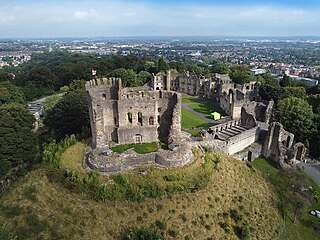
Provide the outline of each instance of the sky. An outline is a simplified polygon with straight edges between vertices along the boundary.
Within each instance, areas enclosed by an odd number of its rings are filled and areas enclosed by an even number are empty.
[[[134,36],[320,36],[320,0],[254,0],[196,0],[112,0],[0,0],[0,38],[42,38],[65,37],[111,37]]]

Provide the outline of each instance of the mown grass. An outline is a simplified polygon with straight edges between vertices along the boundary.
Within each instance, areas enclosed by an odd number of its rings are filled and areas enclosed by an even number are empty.
[[[193,96],[182,93],[182,103],[204,103],[204,100],[196,96]]]
[[[0,200],[0,223],[6,222],[8,231],[17,235],[19,239],[122,239],[134,228],[147,227],[154,224],[164,233],[167,239],[246,239],[276,239],[281,228],[281,218],[275,205],[277,198],[273,187],[261,174],[249,168],[241,162],[222,155],[212,173],[212,177],[205,188],[199,191],[147,199],[142,202],[132,202],[124,201],[108,202],[94,201],[85,194],[76,193],[65,188],[63,184],[49,174],[47,169],[42,167],[30,173],[15,184]],[[164,169],[146,168],[147,175],[141,175],[138,170],[124,175],[129,181],[156,182],[160,179],[155,176],[166,176],[166,182],[182,181],[185,177],[203,166],[203,158],[200,154],[198,161],[186,167],[179,169]],[[209,157],[216,159],[217,154],[207,153]],[[58,170],[51,170],[53,175]]]
[[[184,109],[181,109],[182,115],[182,128],[204,128],[212,126],[213,124],[206,121],[190,112]]]
[[[205,115],[205,116],[210,118],[211,116],[210,114],[215,111],[216,111],[220,112],[219,111],[213,104],[207,103],[202,103],[198,104],[189,104],[188,106],[194,110]]]
[[[318,203],[311,205],[303,210],[303,215],[300,221],[294,223],[293,218],[294,214],[293,209],[289,207],[287,203],[283,203],[280,210],[282,212],[284,219],[283,218],[284,223],[282,231],[280,237],[277,239],[284,239],[288,240],[301,239],[307,240],[308,239],[320,239],[320,235],[316,233],[313,229],[313,227],[320,227],[319,223],[316,217],[310,215],[308,212],[315,209],[320,209],[320,203]],[[252,164],[254,168],[262,172],[265,177],[278,189],[278,193],[281,198],[285,198],[289,193],[287,192],[291,186],[285,187],[288,184],[284,174],[282,174],[273,161],[260,158],[255,160]],[[320,187],[311,179],[307,176],[305,176],[305,179],[309,185],[311,185],[314,189],[318,199],[320,199]],[[303,174],[298,170],[298,174]]]
[[[115,152],[120,153],[122,153],[130,149],[132,149],[136,152],[140,154],[145,154],[158,151],[158,145],[156,142],[152,142],[152,143],[133,144],[128,144],[118,145],[114,147],[110,148]]]

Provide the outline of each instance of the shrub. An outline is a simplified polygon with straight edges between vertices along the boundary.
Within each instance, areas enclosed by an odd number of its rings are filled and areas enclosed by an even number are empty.
[[[126,238],[128,240],[164,240],[163,232],[162,234],[158,229],[153,226],[149,226],[151,227],[143,227],[139,229],[133,229]]]
[[[171,229],[168,231],[168,235],[172,237],[177,237],[179,234],[179,230],[175,229]]]

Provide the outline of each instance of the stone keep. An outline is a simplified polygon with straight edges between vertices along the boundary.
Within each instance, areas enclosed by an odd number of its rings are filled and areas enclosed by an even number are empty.
[[[180,135],[181,129],[181,98],[179,93],[165,90],[154,90],[147,86],[132,88],[122,88],[121,79],[115,78],[102,78],[90,80],[86,84],[86,89],[89,100],[89,108],[92,136],[92,148],[108,148],[111,141],[120,144],[155,142],[161,140],[168,142],[173,140]]]

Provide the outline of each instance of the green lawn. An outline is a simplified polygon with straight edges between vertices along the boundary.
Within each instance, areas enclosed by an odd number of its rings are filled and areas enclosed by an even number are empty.
[[[182,128],[198,128],[202,127],[204,128],[212,126],[213,124],[210,123],[197,116],[190,112],[184,109],[181,109],[182,113]]]
[[[308,212],[315,209],[320,209],[320,206],[319,202],[313,205],[311,205],[303,209],[303,214],[300,220],[294,223],[292,219],[293,219],[293,210],[288,205],[285,201],[282,206],[278,206],[282,209],[280,209],[284,215],[284,226],[281,233],[279,239],[293,240],[298,239],[302,239],[306,240],[311,239],[320,239],[320,235],[313,230],[313,226],[319,226],[319,222],[316,217],[311,216]],[[252,162],[253,167],[258,170],[262,172],[265,177],[268,178],[278,191],[280,199],[282,199],[288,196],[288,190],[292,185],[280,170],[277,168],[275,163],[269,160],[259,158]],[[300,171],[297,171],[297,176],[302,176],[302,180],[306,181],[307,185],[311,185],[315,189],[318,199],[320,199],[320,187],[310,178]]]
[[[219,112],[213,104],[207,103],[196,103],[194,104],[189,104],[188,106],[194,110],[207,116],[207,117],[211,117],[210,114],[212,112],[217,111]]]
[[[182,96],[182,103],[204,103],[204,100],[201,99],[195,96],[191,96],[183,93]]]
[[[158,144],[155,142],[151,143],[135,144],[128,144],[118,145],[112,148],[111,148],[114,152],[121,153],[122,153],[132,148],[133,148],[134,151],[140,154],[145,154],[153,152],[156,152],[158,149]]]

